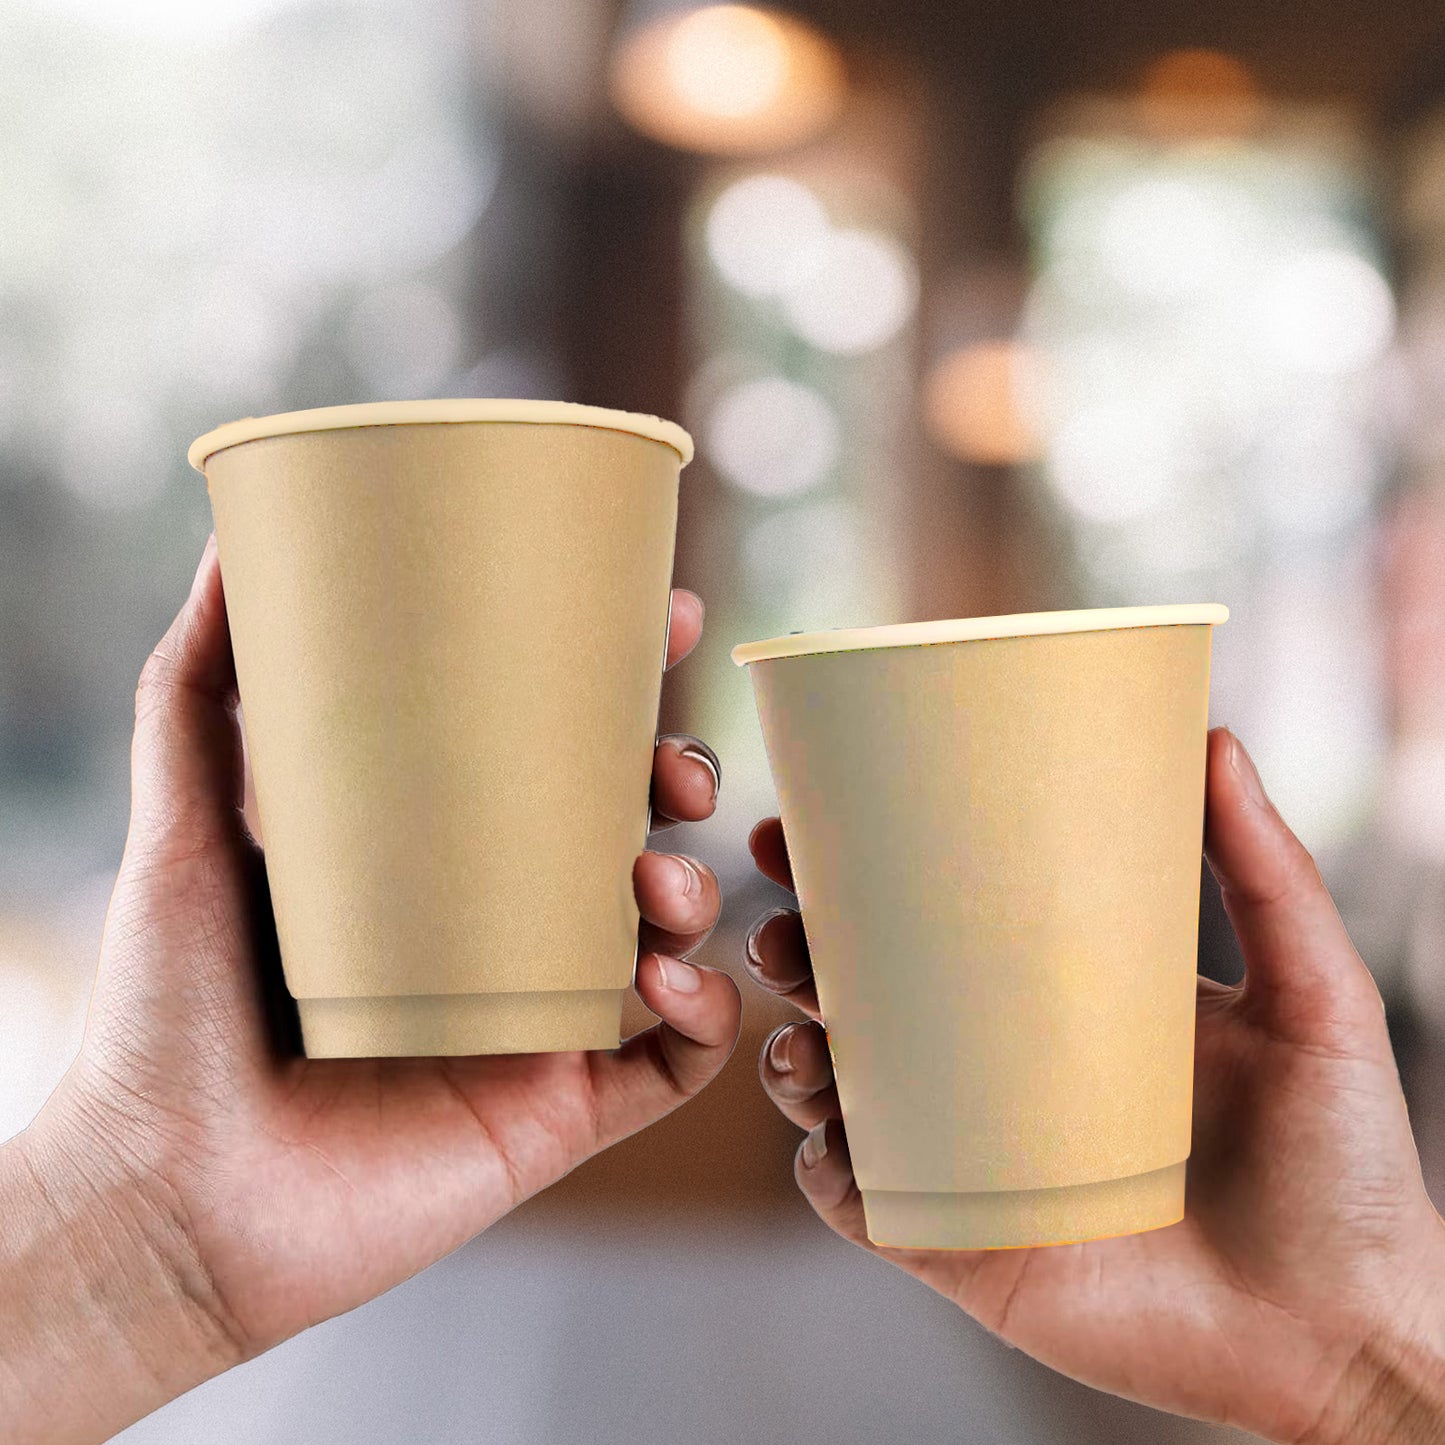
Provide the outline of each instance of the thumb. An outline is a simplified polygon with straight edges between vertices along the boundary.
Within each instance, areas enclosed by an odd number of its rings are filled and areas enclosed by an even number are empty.
[[[1374,981],[1353,946],[1313,858],[1268,799],[1256,768],[1240,741],[1222,727],[1209,734],[1206,800],[1206,855],[1221,888],[1224,905],[1241,945],[1246,965],[1245,995],[1276,1036],[1291,1043],[1344,1048],[1355,1054],[1376,1029],[1388,1048],[1381,1022],[1382,1004]]]
[[[189,594],[179,613],[142,668],[136,696],[136,720],[132,751],[132,812],[128,850],[151,865],[183,860],[242,836],[243,771],[236,707],[236,682],[214,533],[207,541]]]
[[[164,1070],[181,1054],[189,1058],[199,1037],[224,1046],[200,1051],[216,1067],[226,1064],[231,1046],[247,1046],[260,1058],[277,1044],[294,1053],[294,1015],[281,1000],[278,972],[236,966],[274,947],[261,853],[250,839],[243,816],[243,775],[234,668],[214,536],[207,543],[186,602],[142,669],[136,697],[130,829],[104,929],[96,985],[86,1029],[86,1056],[126,1067],[141,1058]]]

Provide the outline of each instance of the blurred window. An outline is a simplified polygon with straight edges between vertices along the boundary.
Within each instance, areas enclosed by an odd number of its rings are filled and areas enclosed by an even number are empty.
[[[694,366],[684,413],[699,442],[699,461],[685,476],[684,487],[704,490],[707,567],[718,583],[710,601],[712,630],[733,642],[791,631],[886,622],[896,616],[903,559],[889,543],[901,485],[899,451],[913,424],[911,382],[920,284],[913,244],[916,220],[910,198],[882,164],[846,141],[832,140],[788,164],[716,169],[699,188],[689,228],[689,316]],[[746,829],[774,803],[747,679],[730,668],[712,670],[699,724],[731,762],[723,827]]]
[[[1024,374],[1020,404],[1045,444],[1036,494],[1070,539],[1084,605],[1222,599],[1235,615],[1216,637],[1214,713],[1247,736],[1278,801],[1311,844],[1328,847],[1358,828],[1371,801],[1383,743],[1382,699],[1376,670],[1371,548],[1380,496],[1394,468],[1393,349],[1396,317],[1362,145],[1337,116],[1305,114],[1256,125],[1259,101],[1250,97],[1247,128],[1234,134],[1158,134],[1157,116],[1132,106],[1091,110],[1038,146],[1025,172],[1022,203],[1036,267],[1023,330],[1037,363]],[[1165,118],[1184,125],[1189,113],[1174,109]]]
[[[8,890],[52,892],[67,880],[115,865],[125,813],[131,694],[141,661],[175,609],[209,523],[204,484],[184,463],[185,446],[197,433],[239,415],[376,398],[455,394],[476,364],[468,308],[473,280],[469,239],[499,176],[499,146],[482,103],[463,23],[476,18],[448,0],[312,0],[22,0],[0,8],[0,86],[7,99],[0,135],[0,181],[10,202],[0,236],[0,635],[0,873]]]

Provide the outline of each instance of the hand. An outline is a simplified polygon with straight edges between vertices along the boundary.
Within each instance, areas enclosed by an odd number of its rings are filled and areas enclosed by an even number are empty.
[[[797,1182],[821,1218],[836,1232],[913,1274],[1007,1340],[1075,1379],[1177,1413],[1236,1424],[1281,1442],[1445,1439],[1445,1227],[1426,1196],[1378,991],[1352,946],[1313,862],[1268,801],[1245,749],[1221,729],[1209,740],[1207,853],[1247,960],[1247,979],[1239,988],[1198,982],[1194,1132],[1184,1222],[1158,1231],[1080,1244],[1001,1251],[902,1251],[868,1244],[799,916],[781,909],[761,920],[747,941],[748,969],[763,986],[794,1001],[810,1021],[786,1024],[765,1043],[760,1066],[764,1086],[782,1113],[810,1132],[795,1160]],[[755,829],[750,845],[761,871],[787,888],[792,882],[780,824],[769,818]]]
[[[636,989],[662,1022],[610,1052],[404,1060],[310,1060],[281,1053],[266,1025],[265,987],[280,974],[261,853],[244,825],[235,682],[214,541],[210,542],[183,610],[145,668],[137,697],[131,828],[105,926],[96,986],[80,1056],[32,1127],[0,1153],[0,1416],[26,1440],[98,1440],[202,1378],[372,1297],[430,1264],[598,1151],[662,1117],[700,1089],[721,1069],[737,1038],[741,1000],[727,975],[681,961],[717,922],[718,883],[702,864],[649,852],[637,859],[633,885],[643,919]],[[654,759],[653,805],[658,825],[711,815],[718,773],[710,752],[690,737],[662,738]],[[674,592],[666,663],[673,666],[698,642],[703,604],[681,590]],[[25,1290],[38,1269],[41,1295]]]

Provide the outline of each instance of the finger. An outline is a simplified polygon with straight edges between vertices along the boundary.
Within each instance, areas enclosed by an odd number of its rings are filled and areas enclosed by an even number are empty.
[[[951,1297],[977,1318],[983,1318],[976,1302],[961,1287],[974,1282],[990,1260],[1002,1260],[1002,1251],[926,1250],[875,1245],[868,1238],[863,1200],[853,1172],[845,1127],[839,1118],[830,1118],[813,1127],[801,1143],[794,1157],[795,1180],[819,1218],[840,1236],[923,1280],[946,1297]]]
[[[669,735],[659,739],[655,752],[652,782],[653,831],[679,821],[701,821],[711,816],[715,808],[720,786],[720,764],[713,750],[698,739],[684,735]]]
[[[754,926],[745,939],[744,962],[750,976],[761,986],[771,992],[786,998],[811,1018],[820,1018],[820,1009],[806,939],[800,916],[796,910],[780,907],[764,915]]]
[[[136,719],[132,750],[132,842],[160,863],[158,855],[191,856],[218,841],[232,842],[244,836],[242,758],[236,710],[236,681],[214,534],[206,543],[189,595],[171,626],[143,666],[136,696]]]
[[[688,855],[645,852],[635,861],[633,873],[634,891],[642,921],[640,933],[641,948],[683,953],[697,946],[712,930],[720,913],[720,891],[713,871]]]
[[[1355,950],[1311,856],[1268,800],[1257,772],[1242,744],[1224,728],[1209,733],[1205,853],[1220,884],[1224,905],[1241,944],[1246,966],[1244,997],[1252,1008],[1263,1009],[1272,1029],[1295,1042],[1318,1042],[1358,1030],[1362,1002],[1379,1008],[1379,992]]]
[[[791,891],[795,889],[780,818],[766,818],[755,826],[748,840],[749,849],[759,870],[772,881]]]
[[[699,596],[685,589],[673,589],[671,594],[665,666],[670,669],[688,655],[696,645],[701,636],[704,613],[704,604]]]
[[[617,1050],[587,1055],[592,1090],[597,1148],[602,1148],[651,1123],[690,1098],[719,1072],[736,1043],[741,1015],[741,999],[735,983],[724,973],[649,951],[639,959],[636,988],[641,999],[662,1021],[657,1025],[629,1039]]]
[[[1243,992],[1242,986],[1227,984],[1200,974],[1196,980],[1196,996],[1198,1001],[1211,1000],[1223,1001],[1240,997]]]
[[[806,1130],[829,1118],[841,1118],[841,1109],[825,1033],[821,1025],[813,1021],[785,1024],[769,1037],[759,1055],[759,1074],[765,1091],[776,1106],[790,1121]]]
[[[854,1178],[842,1119],[829,1119],[814,1127],[803,1139],[795,1155],[794,1176],[805,1197],[823,1222],[843,1237],[869,1249],[862,1198]]]
[[[241,748],[236,708],[236,684],[215,541],[206,543],[189,595],[169,630],[145,664],[137,692],[130,830],[104,927],[95,998],[87,1025],[88,1048],[98,1057],[112,1044],[129,1052],[171,1048],[173,1041],[144,1031],[173,1016],[179,990],[184,992],[191,1018],[214,1020],[229,1042],[265,1052],[282,1039],[265,1027],[273,984],[280,970],[236,970],[236,957],[262,957],[274,963],[274,927],[267,899],[264,863],[244,821]]]

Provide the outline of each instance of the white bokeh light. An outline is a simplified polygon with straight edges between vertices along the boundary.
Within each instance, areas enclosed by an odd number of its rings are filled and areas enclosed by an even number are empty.
[[[723,277],[739,290],[754,296],[777,295],[801,284],[824,258],[832,232],[822,204],[806,186],[785,176],[758,173],[727,186],[712,205],[705,222],[708,253]]]
[[[1368,437],[1341,417],[1328,414],[1301,417],[1268,436],[1259,455],[1262,511],[1280,531],[1306,536],[1320,536],[1352,526],[1367,513],[1381,470],[1380,457]]]
[[[1320,249],[1292,258],[1275,269],[1261,287],[1257,309],[1260,344],[1281,363],[1303,372],[1327,375],[1358,370],[1378,359],[1392,341],[1395,324],[1395,307],[1391,288],[1375,266],[1357,253],[1341,249]]]
[[[220,267],[203,278],[189,307],[180,344],[185,352],[187,373],[197,384],[223,396],[238,388],[259,401],[271,394],[293,362],[299,340],[294,323],[294,311],[281,304],[279,296],[237,267]]]
[[[1144,296],[1164,298],[1194,292],[1206,287],[1229,264],[1241,246],[1242,218],[1230,213],[1241,209],[1237,204],[1226,209],[1223,196],[1179,178],[1150,176],[1122,189],[1105,211],[1099,230],[1099,244],[1110,275],[1122,288]]]
[[[857,354],[875,350],[894,338],[911,318],[917,303],[919,282],[913,257],[897,240],[883,233],[845,227],[832,233],[824,252],[803,281],[783,297],[788,322],[799,335],[820,349],[841,354]]]
[[[1169,428],[1153,408],[1123,403],[1105,403],[1082,406],[1069,415],[1053,436],[1048,477],[1064,503],[1081,518],[1097,522],[1120,522],[1141,516],[1167,503],[1175,489],[1174,473],[1178,463]]]
[[[821,481],[837,461],[840,449],[840,426],[835,412],[816,391],[780,376],[769,376],[738,384],[720,397],[707,422],[704,445],[711,462],[725,478],[740,489],[762,496],[785,496],[804,491]]]
[[[668,40],[665,59],[666,78],[680,99],[696,111],[721,118],[745,117],[766,109],[780,97],[789,81],[789,57],[786,39],[777,21],[765,12],[750,6],[726,4],[704,6],[680,22]]]

